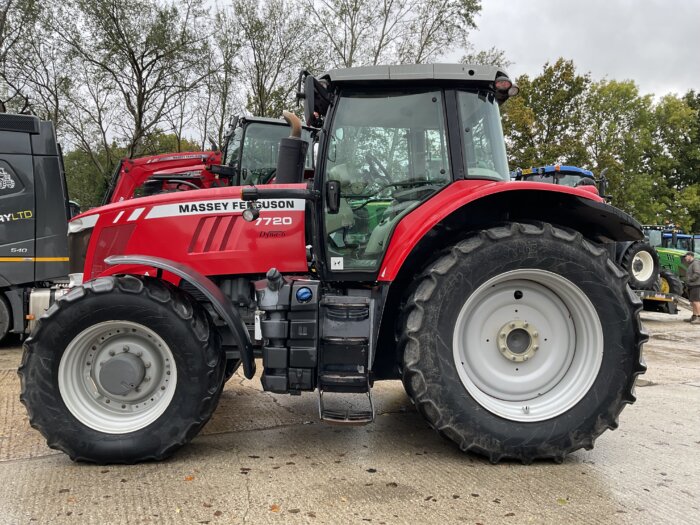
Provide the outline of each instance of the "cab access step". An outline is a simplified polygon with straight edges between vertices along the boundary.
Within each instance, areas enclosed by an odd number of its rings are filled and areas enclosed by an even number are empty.
[[[318,369],[319,412],[321,420],[336,424],[364,424],[374,421],[374,411],[370,382],[370,365],[372,361],[371,340],[370,334],[374,325],[374,300],[369,297],[347,296],[326,296],[320,302],[320,348]],[[333,393],[334,402],[331,407],[327,406],[328,395],[324,400],[325,393]],[[338,403],[345,404],[345,408],[338,408]]]

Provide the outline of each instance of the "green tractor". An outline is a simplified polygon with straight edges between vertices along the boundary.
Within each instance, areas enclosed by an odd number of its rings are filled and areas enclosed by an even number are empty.
[[[676,229],[662,226],[644,226],[643,229],[649,244],[655,248],[658,256],[660,268],[660,291],[688,297],[684,282],[686,268],[682,261],[683,255],[689,251],[695,252],[696,259],[700,257],[696,247],[700,244],[700,234],[691,234],[683,233]]]

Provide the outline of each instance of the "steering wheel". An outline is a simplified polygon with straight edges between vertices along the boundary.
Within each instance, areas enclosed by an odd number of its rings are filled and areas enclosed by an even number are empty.
[[[391,181],[391,177],[388,171],[384,165],[370,152],[366,152],[365,159],[367,162],[372,176],[382,178]]]
[[[201,189],[201,187],[191,182],[183,180],[167,180],[166,183],[175,185],[175,187],[179,189],[180,186],[184,186],[188,189]],[[183,190],[178,190],[181,191]]]

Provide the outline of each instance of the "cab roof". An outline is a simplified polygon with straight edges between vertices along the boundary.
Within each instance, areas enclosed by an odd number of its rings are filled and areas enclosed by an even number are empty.
[[[404,82],[433,80],[455,82],[492,82],[499,76],[509,76],[503,69],[495,66],[462,64],[413,64],[409,65],[393,65],[356,67],[330,70],[319,78],[325,79],[335,84],[352,83],[366,83],[399,81]]]

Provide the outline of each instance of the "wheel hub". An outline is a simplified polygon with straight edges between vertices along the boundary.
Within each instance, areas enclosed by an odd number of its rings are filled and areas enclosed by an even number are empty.
[[[68,409],[83,424],[95,430],[112,434],[129,433],[144,427],[156,420],[168,407],[174,395],[177,382],[177,371],[172,353],[164,340],[151,329],[141,324],[129,321],[105,321],[86,328],[69,343],[62,356],[58,374],[59,390]]]
[[[122,353],[111,358],[101,366],[99,373],[99,381],[101,386],[109,393],[116,396],[122,396],[127,394],[136,388],[144,380],[146,369],[140,358],[133,354],[129,353]]]
[[[498,334],[498,347],[503,357],[513,362],[523,362],[528,360],[534,356],[539,347],[539,334],[537,330],[527,322],[522,320],[512,320],[501,327]]]

